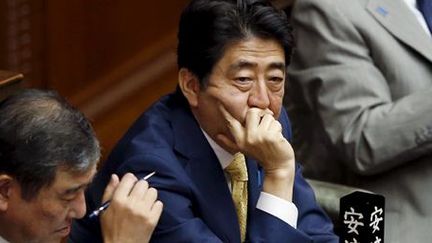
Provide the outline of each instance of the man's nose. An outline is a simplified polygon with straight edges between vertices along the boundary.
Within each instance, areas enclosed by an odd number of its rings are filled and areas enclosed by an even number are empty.
[[[261,81],[256,83],[252,89],[250,94],[249,96],[248,103],[249,107],[255,107],[259,108],[264,109],[268,108],[270,104],[269,94],[268,89],[265,83],[265,81]]]
[[[74,218],[78,219],[84,217],[86,213],[86,209],[85,196],[84,192],[81,192],[75,199],[72,203],[70,210],[69,215],[70,218]]]

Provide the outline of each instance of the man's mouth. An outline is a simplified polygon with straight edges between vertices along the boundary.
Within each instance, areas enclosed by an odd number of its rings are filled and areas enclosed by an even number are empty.
[[[54,232],[57,233],[63,237],[67,236],[68,235],[69,235],[71,229],[71,225],[69,224],[61,228],[60,228]]]

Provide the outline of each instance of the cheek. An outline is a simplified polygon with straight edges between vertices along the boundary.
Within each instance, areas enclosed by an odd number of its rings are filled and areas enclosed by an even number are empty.
[[[42,210],[43,218],[45,219],[47,223],[52,225],[56,225],[60,222],[64,221],[66,219],[67,211],[68,213],[68,208],[60,202],[55,202],[45,205],[43,212]]]
[[[248,104],[248,100],[249,96],[248,93],[242,92],[231,92],[233,93],[228,93],[226,94],[220,99],[222,103],[232,116],[238,120],[238,121],[243,122],[245,118],[247,112],[249,108]]]
[[[217,110],[218,116],[222,116],[218,110],[217,106],[219,101],[237,120],[243,120],[248,109],[248,101],[249,93],[237,90],[239,89],[228,87],[209,88],[207,91],[208,96],[210,96],[212,101],[208,106],[215,106],[208,109],[213,109]]]
[[[281,93],[275,93],[270,95],[270,110],[272,110],[275,115],[275,117],[279,118],[280,111],[282,107],[283,101],[283,92],[279,92]]]
[[[209,86],[206,91],[207,95],[212,98],[223,102],[229,100],[234,99],[244,93],[235,88],[230,86],[225,86],[227,85],[223,86]]]
[[[55,228],[54,226],[58,220],[56,220],[56,215],[52,212],[42,206],[36,207],[28,207],[26,211],[27,215],[26,216],[26,236],[30,238],[43,239],[50,236],[52,232]]]

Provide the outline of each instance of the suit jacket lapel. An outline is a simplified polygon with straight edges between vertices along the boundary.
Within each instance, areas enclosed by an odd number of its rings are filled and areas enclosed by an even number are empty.
[[[174,111],[173,117],[176,118],[172,122],[175,133],[175,147],[176,151],[185,156],[188,161],[185,168],[198,191],[196,200],[198,201],[197,205],[199,206],[198,211],[202,214],[201,216],[209,228],[224,241],[235,242],[240,241],[240,234],[238,224],[236,213],[225,177],[224,173],[216,156],[204,136],[197,122],[188,108],[181,107]]]
[[[432,38],[429,37],[418,22],[414,15],[408,8],[403,1],[387,0],[370,0],[366,7],[370,14],[393,35],[401,41],[412,48],[432,62]]]

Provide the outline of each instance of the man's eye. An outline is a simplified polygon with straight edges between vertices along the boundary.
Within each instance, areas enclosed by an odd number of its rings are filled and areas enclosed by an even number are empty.
[[[66,202],[70,202],[74,200],[74,197],[69,197],[67,198],[63,198],[62,200]]]
[[[66,202],[70,202],[76,199],[79,194],[79,192],[75,192],[73,193],[69,193],[63,196],[62,199],[62,200]]]
[[[247,77],[239,77],[235,78],[236,81],[241,82],[247,82],[253,80],[251,78]]]
[[[276,76],[272,77],[270,77],[270,81],[275,82],[281,82],[285,79],[284,78]]]

